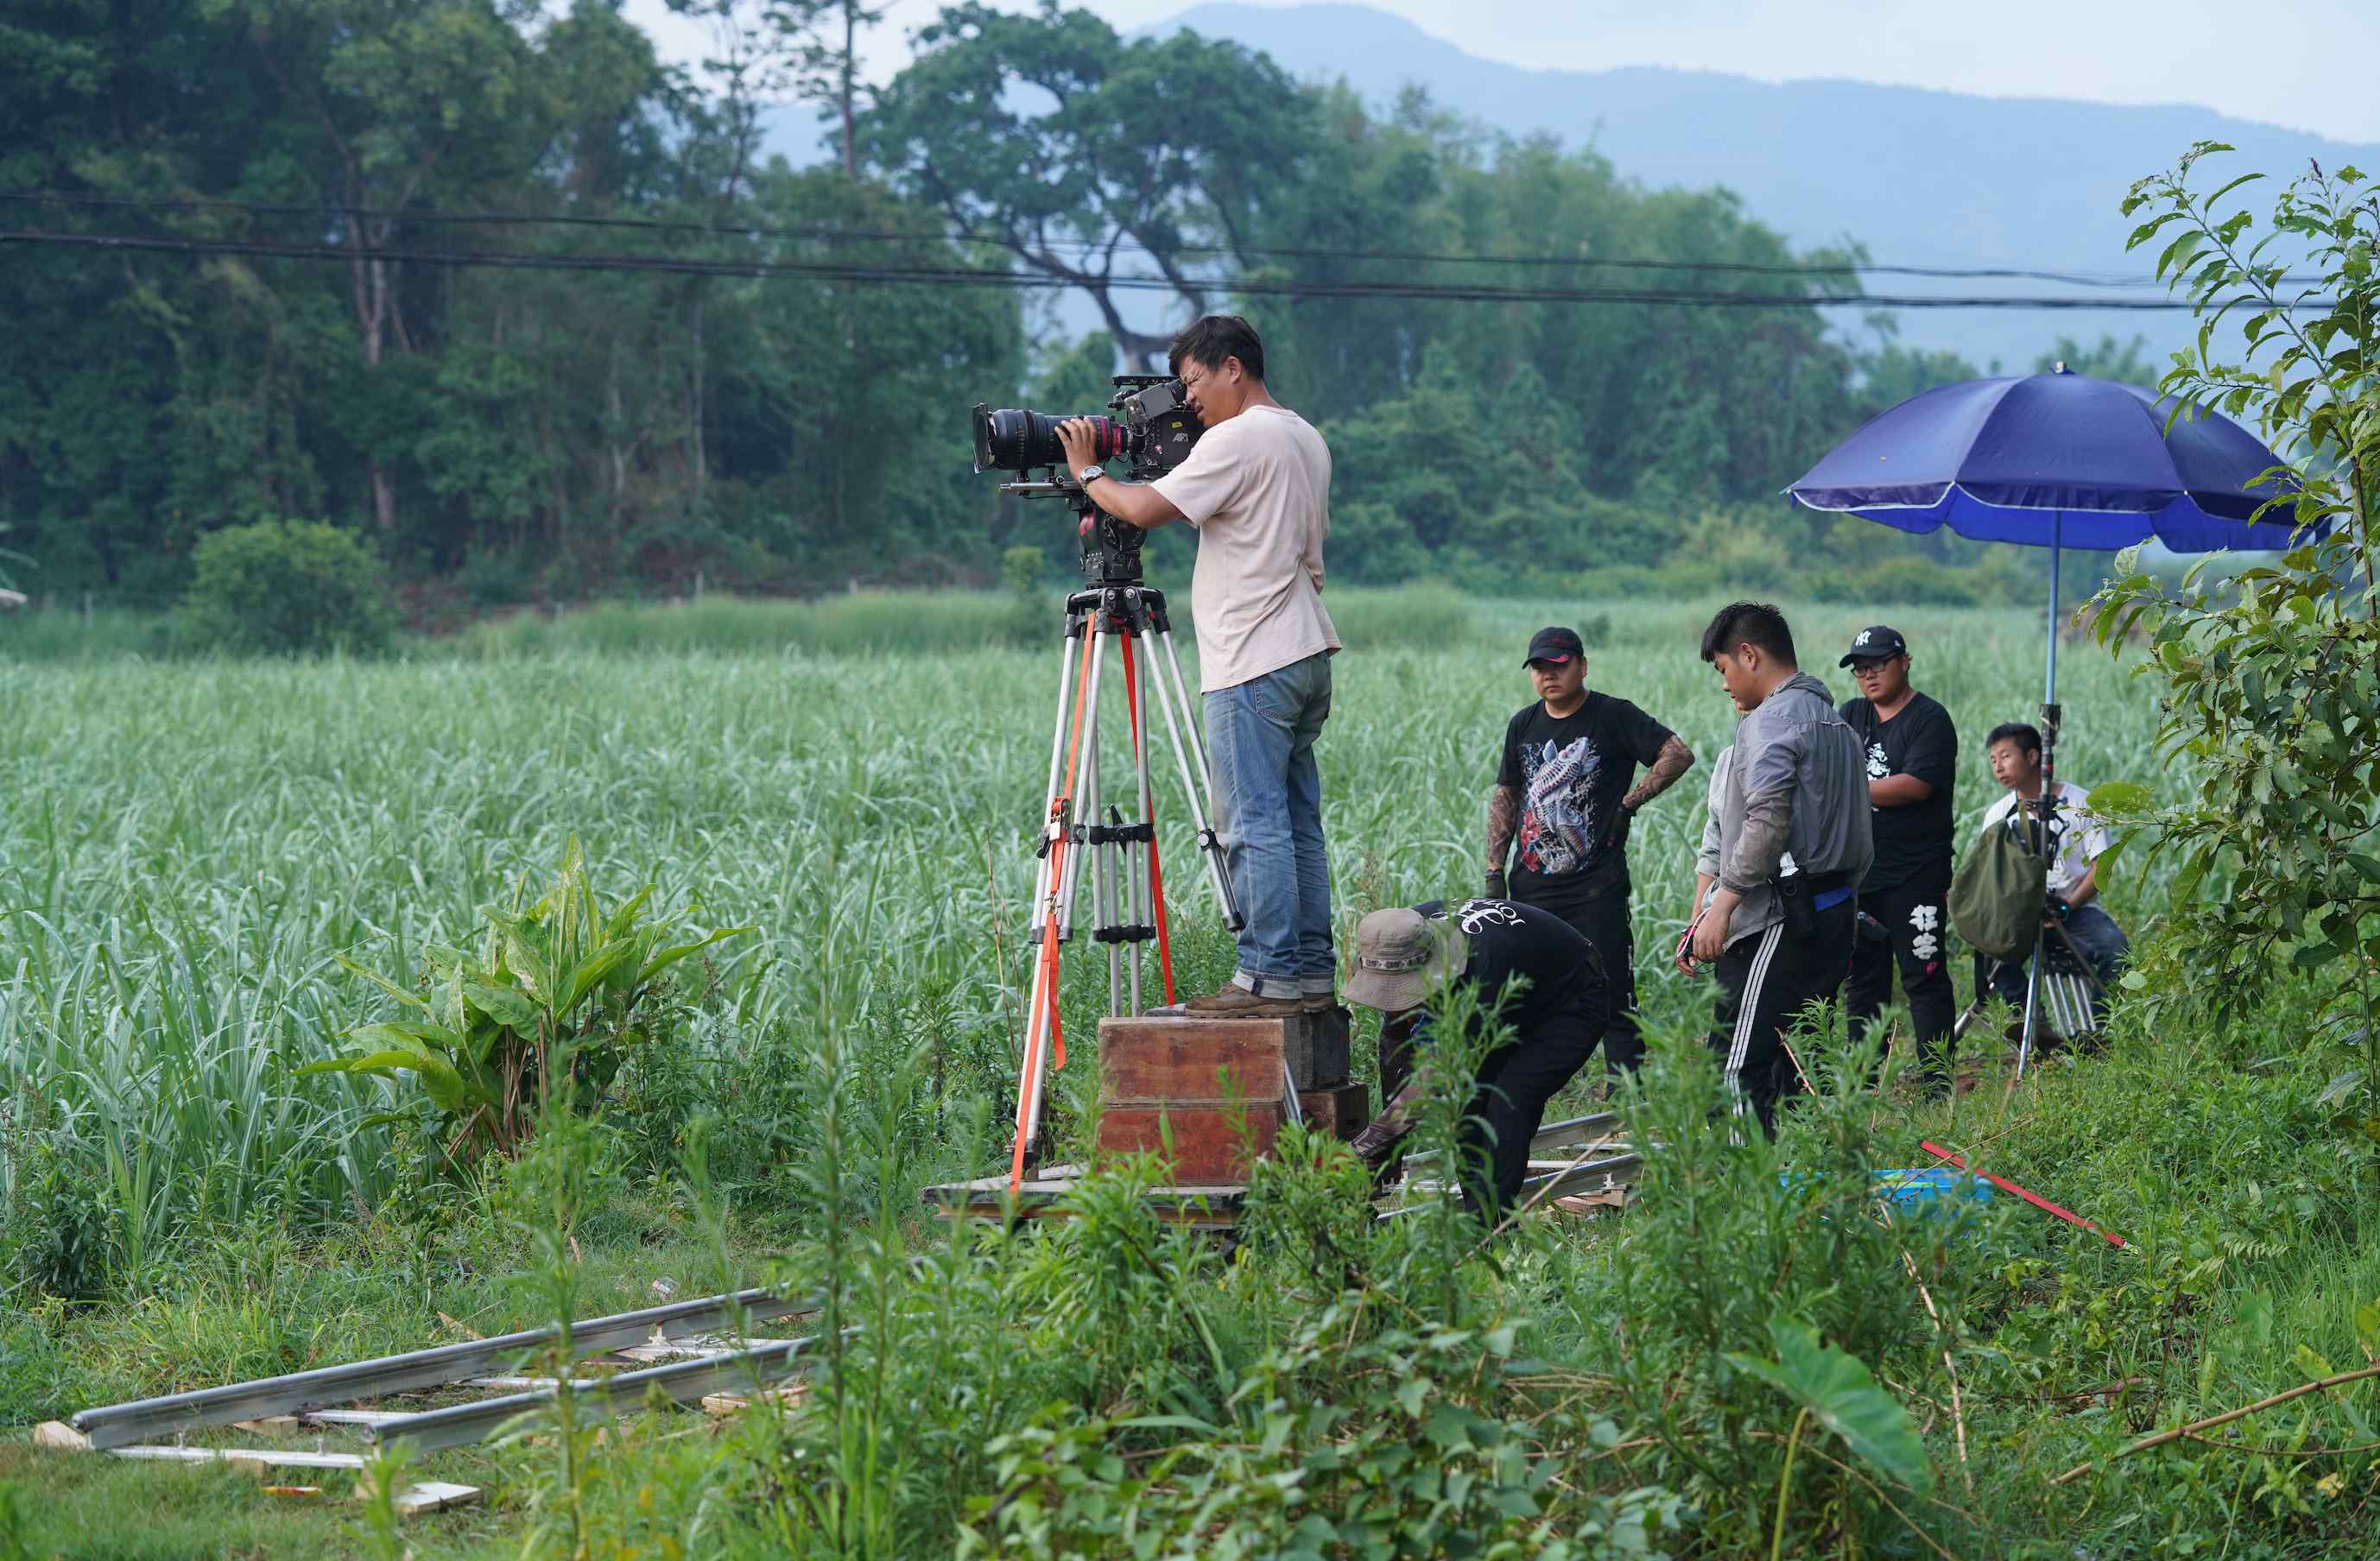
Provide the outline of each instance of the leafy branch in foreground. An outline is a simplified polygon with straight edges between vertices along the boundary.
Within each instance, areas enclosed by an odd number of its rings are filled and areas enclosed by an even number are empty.
[[[2217,208],[2261,175],[2241,175],[2203,197],[2190,187],[2198,162],[2228,147],[2201,141],[2170,171],[2136,183],[2123,211],[2153,212],[2131,235],[2134,248],[2167,235],[2157,272],[2193,299],[2201,322],[2195,347],[2180,351],[2161,383],[2180,417],[2210,409],[2254,418],[2269,444],[2295,462],[2265,474],[2274,491],[2258,516],[2289,515],[2301,541],[2276,563],[2244,570],[2221,588],[2202,585],[2197,568],[2171,590],[2130,560],[2095,603],[2100,642],[2120,645],[2136,626],[2146,632],[2151,671],[2164,681],[2160,753],[2187,759],[2193,795],[2161,808],[2115,806],[2183,863],[2175,888],[2171,950],[2194,977],[2145,999],[2153,1005],[2213,991],[2218,1017],[2235,1017],[2263,998],[2284,969],[2342,971],[2338,998],[2362,1009],[2365,1058],[2327,1099],[2356,1098],[2340,1123],[2380,1141],[2380,849],[2372,839],[2380,827],[2380,596],[2374,592],[2380,477],[2380,189],[2351,166],[2329,174],[2314,165],[2277,198],[2269,233],[2251,246],[2252,212]],[[2243,357],[2228,362],[2215,348],[2216,326],[2245,307]],[[2311,270],[2321,273],[2311,284],[2286,280]],[[2228,895],[2204,892],[2228,879]]]
[[[699,934],[680,914],[644,919],[652,884],[608,910],[589,880],[583,853],[573,836],[552,885],[534,904],[520,905],[526,889],[516,884],[511,908],[483,907],[488,933],[480,954],[436,945],[425,951],[421,995],[341,956],[338,962],[405,1006],[407,1014],[349,1030],[350,1054],[309,1064],[298,1071],[415,1076],[438,1115],[448,1158],[466,1162],[490,1150],[509,1156],[529,1136],[548,1089],[562,1089],[569,1105],[586,1108],[600,1100],[635,1050],[670,1038],[679,1010],[667,978],[676,962],[713,943],[755,930],[746,926]]]

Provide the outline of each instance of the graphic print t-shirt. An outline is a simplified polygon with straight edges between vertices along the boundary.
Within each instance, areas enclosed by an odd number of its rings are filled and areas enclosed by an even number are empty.
[[[1672,733],[1629,701],[1590,691],[1578,709],[1563,719],[1550,716],[1540,700],[1517,712],[1509,724],[1497,784],[1521,793],[1515,859],[1506,884],[1515,901],[1560,911],[1629,888],[1623,841],[1606,849],[1621,801],[1633,783],[1636,768],[1652,764]]]
[[[1930,872],[1947,879],[1951,870],[1954,785],[1958,748],[1956,730],[1945,708],[1926,695],[1915,692],[1895,718],[1879,721],[1869,700],[1856,697],[1842,703],[1839,713],[1858,737],[1865,756],[1865,772],[1871,782],[1896,775],[1912,775],[1933,787],[1924,803],[1871,810],[1875,858],[1861,888],[1871,892],[1892,889]]]
[[[1451,904],[1439,900],[1415,906],[1415,911],[1433,922],[1452,918],[1465,934],[1469,951],[1463,977],[1476,986],[1483,1007],[1490,1006],[1517,975],[1526,981],[1501,1010],[1501,1017],[1522,1039],[1537,1024],[1564,1009],[1582,984],[1602,980],[1597,956],[1585,937],[1542,907],[1503,900],[1472,899]]]

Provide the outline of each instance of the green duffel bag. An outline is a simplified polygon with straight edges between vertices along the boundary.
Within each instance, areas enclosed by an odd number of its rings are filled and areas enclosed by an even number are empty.
[[[2047,858],[2032,851],[2021,813],[2009,821],[1985,831],[1955,874],[1946,904],[1953,928],[1969,945],[1996,959],[2008,960],[2028,956],[2034,947],[2046,902]]]

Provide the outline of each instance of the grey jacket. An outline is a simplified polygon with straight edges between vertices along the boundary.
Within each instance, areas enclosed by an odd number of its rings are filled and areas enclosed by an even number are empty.
[[[1837,711],[1826,684],[1807,673],[1797,673],[1739,722],[1724,789],[1714,795],[1719,839],[1719,883],[1742,900],[1730,921],[1730,945],[1780,922],[1783,913],[1771,881],[1791,863],[1792,870],[1816,875],[1844,874],[1855,887],[1873,859],[1872,824],[1862,744]]]

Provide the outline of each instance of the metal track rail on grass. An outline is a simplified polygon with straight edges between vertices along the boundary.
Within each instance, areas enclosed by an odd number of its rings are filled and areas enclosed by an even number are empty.
[[[521,1356],[559,1340],[560,1328],[552,1326],[370,1360],[79,1411],[69,1422],[99,1450],[141,1443],[189,1428],[261,1418],[411,1390],[449,1385],[515,1364]],[[656,1329],[667,1337],[709,1331],[740,1314],[752,1322],[815,1313],[815,1304],[754,1289],[577,1322],[570,1330],[573,1350],[586,1356],[645,1342]]]
[[[581,1412],[608,1416],[623,1409],[637,1409],[656,1393],[674,1403],[688,1403],[732,1387],[756,1389],[802,1369],[804,1353],[820,1341],[804,1337],[720,1356],[701,1358],[617,1374],[595,1386],[576,1387],[573,1401]],[[552,1387],[436,1409],[369,1426],[363,1431],[367,1441],[384,1447],[402,1441],[414,1451],[433,1451],[483,1441],[517,1417],[553,1404],[557,1391]]]
[[[1561,1170],[1548,1171],[1527,1178],[1523,1183],[1523,1193],[1551,1197],[1568,1193],[1609,1191],[1627,1183],[1643,1166],[1643,1157],[1633,1151],[1589,1161]],[[1378,1213],[1375,1220],[1382,1222],[1403,1217],[1435,1206],[1448,1191],[1441,1182],[1408,1183],[1409,1191],[1438,1194]]]

